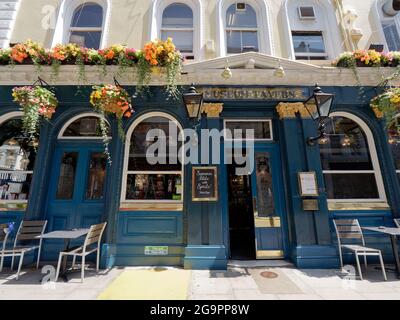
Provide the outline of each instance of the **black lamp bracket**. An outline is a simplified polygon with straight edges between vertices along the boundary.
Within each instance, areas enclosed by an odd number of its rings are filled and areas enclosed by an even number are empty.
[[[320,120],[319,122],[318,131],[319,134],[317,136],[313,137],[311,137],[307,138],[307,145],[310,146],[315,146],[316,142],[325,136],[325,122],[324,120]]]
[[[38,75],[38,79],[31,85],[34,86],[39,86],[46,87],[50,87],[50,85],[44,80],[40,77]]]

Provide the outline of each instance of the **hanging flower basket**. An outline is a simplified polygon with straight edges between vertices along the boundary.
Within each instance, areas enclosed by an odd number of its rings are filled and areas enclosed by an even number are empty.
[[[12,92],[13,99],[22,107],[24,113],[23,118],[23,129],[30,139],[33,139],[37,137],[39,133],[39,128],[41,119],[50,120],[58,105],[58,101],[53,92],[41,86],[25,86],[23,87],[15,87]]]
[[[128,92],[120,86],[116,85],[102,85],[100,86],[94,86],[90,98],[90,102],[94,109],[101,114],[100,123],[104,145],[105,145],[105,153],[107,154],[108,160],[111,164],[110,154],[108,149],[109,141],[109,137],[108,126],[105,120],[105,116],[108,115],[115,116],[117,120],[119,137],[124,138],[124,132],[122,124],[122,118],[126,117],[127,118],[131,117],[134,111],[132,107],[131,98]]]
[[[391,88],[386,91],[382,94],[374,98],[371,102],[371,107],[375,113],[379,117],[385,117],[387,126],[389,126],[393,119],[400,111],[400,88]]]
[[[177,83],[182,70],[182,63],[183,59],[181,53],[178,51],[173,43],[171,38],[164,41],[160,40],[151,41],[146,44],[143,50],[137,52],[138,64],[137,63],[138,71],[138,82],[137,93],[141,93],[144,87],[147,87],[152,75],[158,75],[161,73],[161,69],[165,69],[165,75],[167,84],[166,89],[169,98],[172,97],[177,98],[179,94]]]

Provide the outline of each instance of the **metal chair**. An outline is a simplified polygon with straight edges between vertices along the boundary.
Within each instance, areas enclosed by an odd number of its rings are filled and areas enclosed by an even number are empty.
[[[76,248],[72,248],[68,251],[60,252],[57,267],[56,277],[55,281],[57,281],[59,276],[61,266],[64,256],[73,256],[72,270],[75,267],[76,257],[81,257],[81,283],[84,279],[85,263],[85,258],[90,254],[97,252],[96,266],[96,271],[99,272],[100,250],[100,246],[102,235],[108,222],[104,222],[104,223],[91,226],[89,231],[82,246]]]
[[[9,234],[10,234],[10,232],[8,228],[8,224],[0,224],[0,242],[2,242],[2,245],[0,253],[1,257],[0,262],[0,272],[2,272],[4,262],[6,246]]]
[[[36,268],[38,269],[39,265],[41,252],[42,242],[42,236],[45,230],[47,225],[47,220],[41,221],[22,221],[18,229],[14,242],[13,249],[7,251],[8,255],[12,257],[11,266],[11,270],[13,270],[14,262],[14,258],[19,256],[20,258],[18,270],[17,275],[17,279],[18,279],[23,260],[25,253],[38,249]],[[32,246],[32,244],[24,246],[18,244],[23,241],[36,241],[39,243]]]
[[[386,282],[387,278],[383,260],[382,255],[380,250],[371,248],[365,246],[365,242],[361,227],[357,219],[337,219],[333,221],[338,241],[339,254],[340,260],[341,268],[343,268],[343,261],[342,250],[345,249],[350,251],[354,253],[360,278],[362,280],[363,280],[359,258],[359,256],[364,256],[364,260],[366,269],[367,269],[367,256],[378,256],[379,258],[382,271],[385,280]],[[343,244],[342,240],[346,240],[352,240],[352,244]],[[360,240],[362,245],[354,244],[354,240]]]
[[[395,224],[397,228],[400,228],[400,218],[397,218],[393,219]]]

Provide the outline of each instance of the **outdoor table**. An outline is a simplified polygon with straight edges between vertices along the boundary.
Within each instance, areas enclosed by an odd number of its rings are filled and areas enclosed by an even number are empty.
[[[70,241],[81,237],[87,234],[88,234],[90,229],[74,229],[72,230],[66,230],[54,231],[41,235],[43,236],[39,236],[36,238],[49,239],[64,239],[65,246],[64,251],[68,251],[70,248]],[[67,275],[67,256],[63,257],[61,272],[60,276],[66,280],[67,280],[66,273]]]
[[[400,236],[400,228],[379,227],[362,227],[363,230],[367,230],[382,233],[390,236],[393,253],[395,260],[397,277],[400,278],[400,265],[398,249],[397,242],[397,236]]]

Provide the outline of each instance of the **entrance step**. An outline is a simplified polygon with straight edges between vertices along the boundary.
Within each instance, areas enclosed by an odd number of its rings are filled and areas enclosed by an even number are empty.
[[[291,262],[283,260],[229,260],[228,263],[228,267],[248,268],[267,267],[294,267],[294,266]]]

